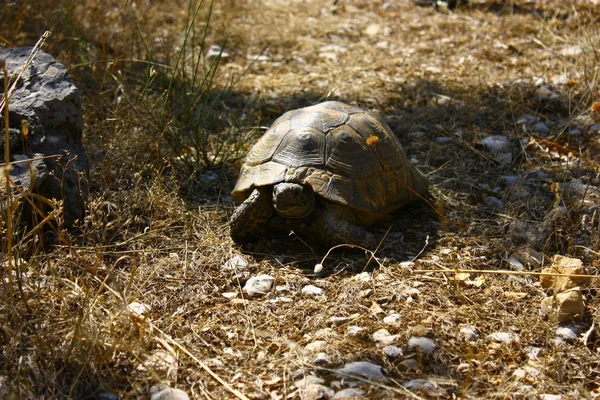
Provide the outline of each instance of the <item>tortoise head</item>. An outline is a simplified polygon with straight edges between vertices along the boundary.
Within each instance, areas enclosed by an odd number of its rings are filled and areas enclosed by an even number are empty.
[[[273,188],[273,193],[272,197],[273,205],[277,213],[284,218],[293,219],[297,219],[306,217],[312,213],[315,207],[315,195],[312,189],[309,185],[305,185],[294,183],[283,182],[276,184]]]

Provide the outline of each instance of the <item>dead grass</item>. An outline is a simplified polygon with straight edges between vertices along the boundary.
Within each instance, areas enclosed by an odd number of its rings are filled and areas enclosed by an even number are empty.
[[[149,59],[167,69],[174,64],[186,21],[187,1],[76,2],[16,1],[0,10],[0,46],[33,44],[44,28],[54,32],[45,49],[68,66],[84,97],[86,148],[91,161],[91,195],[86,217],[77,232],[50,231],[18,244],[27,254],[16,254],[13,298],[0,300],[0,377],[7,377],[6,389],[0,378],[0,398],[98,398],[102,392],[118,393],[122,398],[148,398],[148,388],[159,381],[184,390],[193,398],[304,398],[292,384],[307,374],[319,375],[330,385],[341,380],[330,371],[352,361],[369,361],[382,366],[392,381],[362,386],[367,398],[428,397],[427,393],[408,393],[399,384],[417,378],[428,379],[444,389],[443,398],[526,398],[556,393],[566,398],[597,398],[600,390],[597,279],[585,290],[587,339],[568,344],[555,342],[555,326],[537,315],[544,294],[536,276],[513,274],[441,274],[440,270],[510,270],[509,258],[521,251],[538,251],[547,259],[524,267],[537,273],[555,253],[581,258],[592,276],[598,273],[600,248],[599,179],[600,132],[594,128],[593,102],[598,102],[599,8],[590,1],[476,1],[450,15],[407,2],[317,1],[216,1],[207,43],[221,44],[228,34],[227,57],[215,79],[217,89],[226,87],[228,76],[241,73],[267,48],[238,84],[216,116],[214,141],[233,118],[247,131],[269,125],[281,112],[325,99],[337,99],[380,111],[432,182],[432,193],[446,221],[425,206],[413,206],[372,228],[382,236],[391,231],[377,255],[378,261],[365,266],[370,256],[336,249],[324,262],[325,275],[311,272],[323,255],[292,237],[254,243],[245,253],[230,240],[226,221],[234,205],[230,196],[240,160],[189,173],[162,141],[163,128],[148,124],[140,97],[147,82]],[[271,274],[277,287],[270,296],[247,298],[240,290],[248,276]],[[509,137],[512,162],[500,162],[477,142],[492,133]],[[388,358],[370,335],[382,327],[396,335],[404,356]],[[432,355],[415,353],[406,344],[412,336],[429,335],[439,347]],[[325,340],[330,363],[324,367],[311,364],[315,356],[305,347],[316,340]],[[251,265],[239,275],[222,267],[229,258],[241,252]],[[520,344],[500,345],[486,338],[498,330],[519,333]],[[465,343],[458,329],[464,325],[475,325],[482,339]],[[541,139],[526,116],[548,124],[550,135]],[[324,288],[324,298],[299,294],[306,283]],[[134,301],[150,306],[143,318],[126,307]],[[546,351],[538,360],[527,357],[527,345]],[[529,192],[508,184],[505,176],[517,176]],[[158,99],[165,87],[157,80],[149,95]],[[352,324],[366,329],[357,336],[346,334]],[[396,324],[384,324],[383,316],[399,313]],[[417,369],[406,369],[406,359],[417,360]],[[524,368],[534,368],[539,374],[519,375]],[[503,201],[499,207],[490,207],[489,197]],[[207,368],[230,386],[217,382]],[[9,293],[6,278],[1,293]],[[337,323],[332,317],[352,317]],[[221,295],[236,292],[232,300]]]

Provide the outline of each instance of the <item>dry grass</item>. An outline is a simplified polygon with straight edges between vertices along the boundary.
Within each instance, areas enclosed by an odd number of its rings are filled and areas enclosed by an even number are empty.
[[[234,206],[230,196],[240,161],[190,171],[163,141],[166,126],[151,123],[143,101],[159,100],[182,44],[188,6],[186,1],[89,2],[11,1],[0,10],[0,46],[32,45],[45,28],[54,33],[44,49],[68,66],[82,94],[85,110],[85,146],[91,161],[91,196],[85,220],[76,232],[51,231],[15,241],[12,290],[4,273],[0,306],[0,398],[99,398],[101,392],[119,393],[124,398],[148,398],[148,388],[159,381],[185,390],[193,398],[302,398],[292,384],[309,373],[339,382],[330,370],[352,361],[370,361],[382,366],[393,381],[363,386],[369,399],[409,397],[399,384],[414,378],[430,379],[444,389],[447,398],[531,398],[545,393],[560,394],[565,398],[597,398],[600,392],[598,279],[585,289],[587,339],[570,344],[555,343],[555,326],[537,315],[544,294],[537,276],[496,274],[458,276],[425,270],[508,270],[510,255],[532,248],[548,258],[558,254],[581,258],[593,276],[600,265],[600,217],[598,204],[600,132],[589,127],[600,119],[591,106],[599,100],[600,8],[591,1],[476,1],[450,15],[407,2],[359,1],[215,1],[206,45],[227,42],[228,58],[224,59],[208,97],[226,89],[231,76],[238,77],[265,50],[210,119],[209,143],[220,144],[226,131],[231,151],[248,144],[284,110],[334,98],[382,112],[417,164],[429,175],[442,221],[427,206],[413,206],[373,228],[387,239],[368,266],[369,254],[336,250],[325,259],[325,275],[311,272],[324,255],[293,237],[255,243],[243,254],[251,265],[241,277],[221,266],[241,250],[229,238],[226,220]],[[270,273],[279,287],[272,296],[245,298],[240,290],[245,278]],[[491,133],[509,137],[512,162],[499,162],[476,142]],[[370,336],[382,327],[399,336],[403,357],[388,358]],[[405,345],[412,335],[426,332],[439,346],[432,355],[416,354]],[[327,340],[328,368],[315,366],[305,346],[316,340]],[[499,330],[519,333],[521,343],[509,346],[492,343],[486,336]],[[548,138],[539,138],[523,116],[537,117],[551,128]],[[461,324],[476,325],[482,339],[467,344],[458,333]],[[134,301],[150,306],[146,319],[134,316],[126,307]],[[299,289],[310,283],[325,289],[325,297],[302,296]],[[505,175],[521,176],[528,192],[506,183]],[[538,361],[527,358],[527,345],[545,349]],[[520,377],[514,372],[529,366],[541,374]],[[396,325],[385,325],[382,319],[393,312],[400,316]],[[162,74],[147,88],[151,64]],[[347,335],[348,325],[365,327],[362,335]],[[419,368],[407,371],[403,360],[414,358]],[[500,208],[490,208],[489,196],[502,200]],[[339,325],[330,318],[354,316]],[[200,21],[207,19],[208,4],[203,5]],[[355,278],[365,269],[371,280]],[[211,369],[227,386],[207,373]],[[526,268],[539,273],[540,264]],[[238,292],[231,300],[223,292]]]

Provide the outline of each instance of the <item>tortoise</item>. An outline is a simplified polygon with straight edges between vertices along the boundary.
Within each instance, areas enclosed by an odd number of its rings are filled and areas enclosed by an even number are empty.
[[[378,243],[373,234],[364,228],[400,207],[428,194],[428,179],[409,162],[399,141],[381,117],[370,112],[336,101],[329,101],[323,103],[287,112],[277,119],[247,154],[232,194],[239,205],[234,211],[230,219],[231,236],[234,241],[242,243],[260,238],[274,230],[294,231],[298,235],[310,238],[322,245],[352,244],[373,249]]]

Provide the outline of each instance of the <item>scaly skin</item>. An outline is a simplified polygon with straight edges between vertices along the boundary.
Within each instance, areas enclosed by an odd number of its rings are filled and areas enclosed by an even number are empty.
[[[341,244],[354,244],[369,249],[374,250],[378,243],[374,235],[365,229],[350,223],[354,218],[350,209],[329,203],[326,203],[322,209],[318,218],[322,224],[322,229],[317,229],[316,233],[322,243],[329,247]]]
[[[264,231],[264,227],[274,213],[271,197],[270,188],[261,188],[259,189],[254,189],[248,198],[239,206],[234,211],[229,221],[232,239],[236,242],[243,242],[261,237]]]

